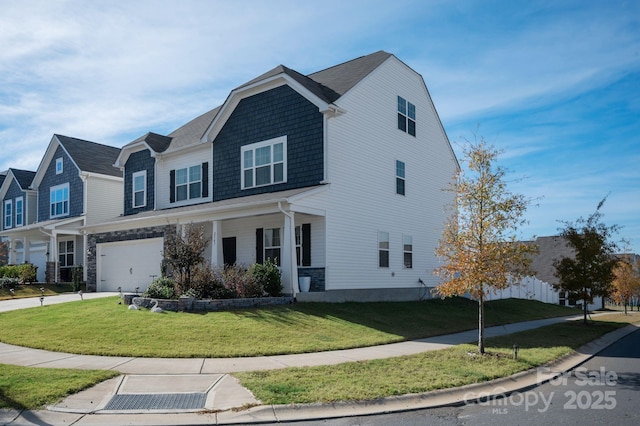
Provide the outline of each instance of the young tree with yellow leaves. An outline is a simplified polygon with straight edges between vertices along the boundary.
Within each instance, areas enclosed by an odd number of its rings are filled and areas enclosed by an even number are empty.
[[[627,314],[627,306],[633,296],[640,296],[640,263],[634,255],[622,255],[619,259],[614,269],[613,291],[611,296],[615,302],[624,304],[624,313]]]
[[[500,152],[482,140],[478,143],[468,143],[464,150],[464,160],[468,165],[468,171],[458,173],[454,185],[447,190],[454,193],[454,200],[451,207],[452,212],[441,237],[436,252],[442,263],[435,273],[444,280],[436,289],[436,293],[443,297],[467,294],[478,302],[478,353],[485,354],[484,337],[485,320],[484,304],[489,292],[506,288],[530,274],[531,255],[537,251],[537,247],[518,242],[516,238],[516,230],[525,223],[523,216],[530,202],[522,195],[509,192],[505,178],[505,170],[495,164]]]

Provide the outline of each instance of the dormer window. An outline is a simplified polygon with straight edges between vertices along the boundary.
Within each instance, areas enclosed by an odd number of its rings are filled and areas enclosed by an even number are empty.
[[[286,182],[287,178],[287,169],[286,165],[287,153],[287,139],[285,135],[274,139],[256,143],[242,147],[241,154],[242,168],[241,183],[242,189],[257,187]]]
[[[415,137],[416,135],[416,109],[415,105],[410,102],[399,96],[398,97],[398,129],[411,135]]]
[[[170,203],[208,197],[208,162],[197,165],[170,171]]]
[[[62,174],[63,172],[63,158],[58,158],[57,160],[56,158],[55,168],[56,174]]]
[[[133,204],[133,208],[140,208],[146,206],[146,171],[141,171],[133,174],[132,179],[133,198],[132,202]]]
[[[50,192],[50,218],[60,217],[69,215],[69,184],[59,185],[60,186],[51,187]]]

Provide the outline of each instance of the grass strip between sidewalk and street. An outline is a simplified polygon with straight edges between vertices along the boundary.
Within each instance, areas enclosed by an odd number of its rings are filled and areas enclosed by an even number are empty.
[[[307,303],[220,312],[196,313],[173,312],[153,313],[147,310],[130,310],[116,297],[71,302],[57,305],[48,305],[45,297],[44,306],[0,313],[0,342],[53,351],[93,355],[180,358],[245,357],[314,352],[371,346],[435,336],[477,328],[477,302],[461,298],[437,299],[419,302],[341,303]],[[575,309],[520,299],[508,299],[486,302],[486,326],[577,314]]]
[[[39,409],[48,404],[61,400],[67,396],[81,391],[110,378],[118,376],[119,372],[112,371],[36,368],[0,364],[0,409],[6,408],[21,409]]]
[[[640,314],[624,316],[619,314],[605,317],[586,326],[579,321],[565,322],[504,336],[487,339],[487,354],[479,357],[476,344],[459,345],[451,348],[407,356],[326,366],[239,373],[233,375],[264,404],[281,404],[371,400],[386,397],[425,392],[483,382],[507,376],[539,366],[559,358],[587,343],[630,322],[640,322]],[[514,343],[520,347],[517,361],[512,356]]]

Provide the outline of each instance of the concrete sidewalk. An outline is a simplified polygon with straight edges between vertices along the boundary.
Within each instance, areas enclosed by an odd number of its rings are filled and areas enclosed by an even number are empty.
[[[250,358],[197,359],[181,359],[85,356],[31,349],[0,343],[0,363],[35,367],[115,370],[124,374],[70,397],[46,410],[34,411],[0,410],[0,423],[13,425],[40,424],[145,424],[239,424],[337,417],[459,404],[475,395],[485,395],[505,390],[510,392],[532,386],[580,364],[597,352],[637,328],[629,326],[601,338],[558,363],[546,374],[538,374],[536,370],[492,382],[449,390],[357,403],[296,405],[290,406],[263,406],[228,373],[275,369],[299,366],[331,365],[347,362],[394,357],[441,349],[462,343],[472,342],[477,339],[477,330],[430,338],[373,347],[305,354],[270,356]],[[582,317],[578,316],[547,319],[486,328],[486,337],[509,334]],[[47,298],[49,303],[79,300],[79,295],[75,294]],[[239,407],[244,410],[230,410]],[[0,312],[4,302],[0,302]]]

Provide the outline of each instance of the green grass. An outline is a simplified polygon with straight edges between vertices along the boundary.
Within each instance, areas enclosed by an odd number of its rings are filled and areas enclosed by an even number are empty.
[[[0,364],[0,408],[29,409],[39,409],[46,405],[59,401],[67,396],[81,391],[107,379],[117,376],[118,372],[108,371],[86,370],[52,369],[22,367]]]
[[[488,355],[478,357],[476,345],[465,344],[446,349],[409,356],[327,366],[240,373],[234,375],[264,404],[281,404],[371,400],[385,397],[424,392],[482,382],[511,375],[543,364],[565,355],[578,347],[626,324],[622,323],[598,321],[587,326],[577,322],[561,323],[537,329],[486,340]],[[512,356],[514,343],[520,347],[517,361]],[[620,315],[610,320],[621,320]],[[634,320],[640,321],[640,314]]]
[[[40,297],[42,294],[41,288],[45,289],[44,296],[52,296],[63,293],[72,292],[72,283],[49,284],[37,283],[33,284],[20,285],[13,287],[14,291],[13,295],[8,287],[0,288],[0,300],[5,300],[15,298],[19,298]]]
[[[377,345],[438,335],[477,328],[477,303],[460,298],[419,302],[326,304],[322,303],[306,303],[265,308],[201,314],[167,312],[158,314],[143,310],[130,310],[116,297],[72,302],[15,311],[0,313],[0,341],[21,346],[83,354],[149,357],[221,357],[254,356],[312,352]],[[533,301],[510,299],[486,303],[487,326],[526,320],[574,314],[577,310]]]

